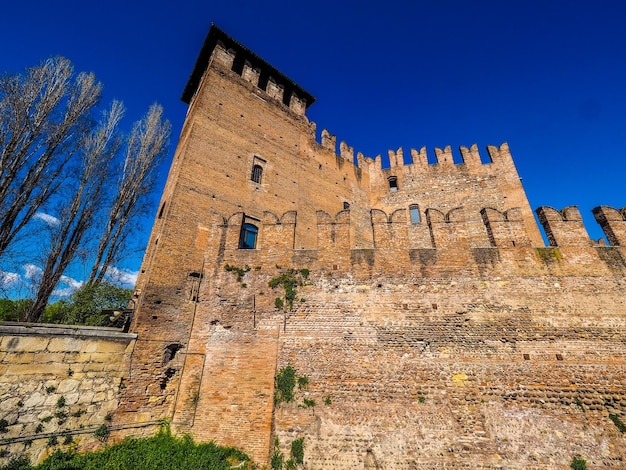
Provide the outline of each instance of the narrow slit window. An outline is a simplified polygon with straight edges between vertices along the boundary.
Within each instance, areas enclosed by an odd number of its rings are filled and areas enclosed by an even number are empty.
[[[421,222],[421,218],[418,204],[414,204],[409,206],[410,219],[412,224],[416,224]]]
[[[245,222],[242,226],[240,238],[239,249],[255,249],[258,235],[258,227],[250,223]]]
[[[398,177],[392,176],[388,178],[389,187],[389,191],[394,192],[398,191],[398,187],[397,178]]]
[[[258,184],[261,184],[263,169],[261,165],[255,164],[252,169],[252,173],[251,178],[252,181]]]

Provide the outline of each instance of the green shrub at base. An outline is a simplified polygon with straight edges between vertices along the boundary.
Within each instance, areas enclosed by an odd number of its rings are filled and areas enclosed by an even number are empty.
[[[31,466],[24,457],[14,458],[0,470],[140,470],[228,470],[235,467],[245,470],[253,468],[253,464],[245,454],[234,448],[220,447],[211,442],[196,444],[190,436],[178,437],[172,436],[168,427],[164,426],[157,435],[149,438],[126,438],[123,442],[100,451],[78,454],[72,451],[57,450],[38,466]]]

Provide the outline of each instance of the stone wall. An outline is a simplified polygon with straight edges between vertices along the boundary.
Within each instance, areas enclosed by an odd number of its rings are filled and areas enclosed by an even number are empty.
[[[124,371],[136,338],[135,334],[121,333],[118,329],[95,327],[77,327],[53,325],[7,323],[0,323],[0,416],[7,424],[0,435],[0,444],[4,450],[1,463],[16,455],[27,454],[33,462],[38,462],[56,449],[73,447],[84,451],[101,443],[92,433],[102,425],[110,427],[111,416],[118,406],[119,400],[118,395]]]

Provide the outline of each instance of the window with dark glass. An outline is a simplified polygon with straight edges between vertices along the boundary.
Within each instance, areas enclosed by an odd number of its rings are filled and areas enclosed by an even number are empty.
[[[415,224],[421,222],[421,218],[418,204],[414,204],[409,206],[410,217],[411,223]]]
[[[261,183],[263,170],[262,166],[255,164],[252,169],[252,171],[251,180],[256,183],[259,184]]]
[[[398,191],[398,187],[397,178],[398,177],[392,176],[388,178],[389,187],[389,191],[394,192]]]
[[[258,232],[258,227],[246,221],[242,226],[239,245],[239,249],[255,249],[257,240]]]

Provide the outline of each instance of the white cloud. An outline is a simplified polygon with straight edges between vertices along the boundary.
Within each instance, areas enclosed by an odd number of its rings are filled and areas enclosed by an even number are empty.
[[[23,266],[25,273],[25,278],[31,280],[35,279],[41,276],[42,272],[43,272],[42,269],[35,265],[31,264],[27,264]]]
[[[63,288],[59,288],[55,289],[52,293],[52,296],[63,297],[67,297],[72,295],[72,294],[77,290],[71,287],[65,287]]]
[[[110,266],[107,270],[106,274],[108,278],[113,280],[118,281],[125,285],[132,287],[135,285],[138,275],[138,271],[132,271],[124,269],[120,269],[112,266]]]
[[[36,212],[33,217],[34,219],[42,221],[48,225],[53,226],[57,226],[60,224],[60,220],[58,218],[48,214],[41,212]]]
[[[84,281],[78,281],[68,276],[63,275],[60,279],[60,282],[66,283],[70,286],[69,287],[74,289],[78,289],[84,285]]]
[[[59,282],[60,286],[55,289],[52,294],[54,296],[64,297],[72,295],[74,292],[84,285],[84,281],[79,281],[68,276],[62,275]]]
[[[0,287],[7,287],[12,285],[16,283],[20,280],[20,278],[19,274],[10,272],[6,272],[0,271]]]

